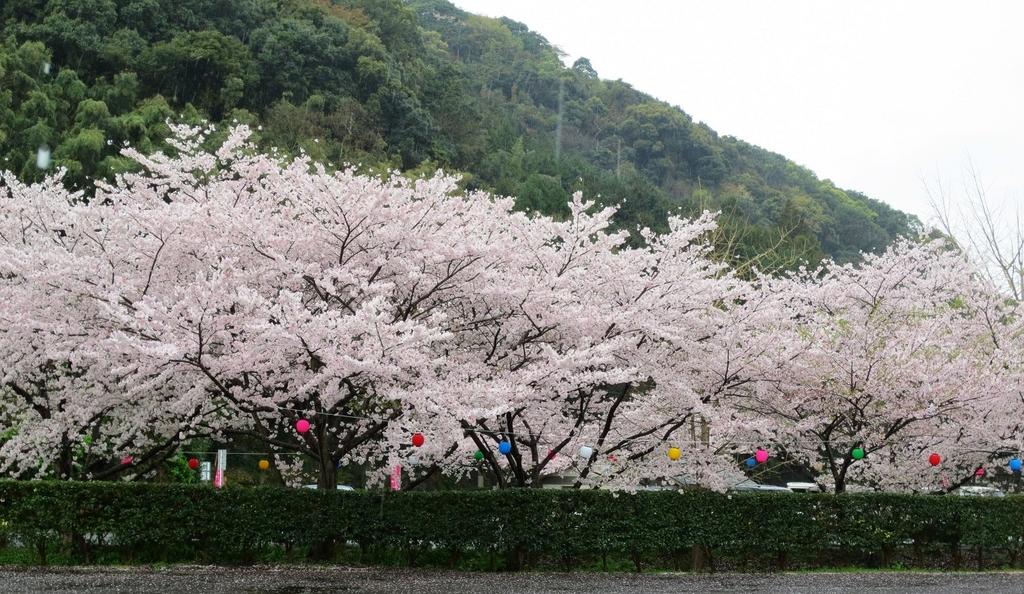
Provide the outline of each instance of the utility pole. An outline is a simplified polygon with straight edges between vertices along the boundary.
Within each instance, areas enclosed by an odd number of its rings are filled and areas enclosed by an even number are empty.
[[[620,178],[621,162],[621,138],[617,138],[617,158],[616,171],[615,171],[617,179]]]
[[[564,114],[564,79],[559,79],[558,117],[557,115],[555,142],[555,156],[556,162],[560,160],[563,118]]]

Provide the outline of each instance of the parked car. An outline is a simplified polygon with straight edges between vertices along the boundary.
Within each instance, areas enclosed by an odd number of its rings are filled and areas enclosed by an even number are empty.
[[[817,493],[822,491],[817,484],[808,482],[787,482],[786,487],[793,492],[806,493]]]
[[[353,491],[355,490],[352,486],[346,485],[337,485],[337,490],[348,491]],[[307,489],[318,489],[318,484],[308,484],[301,487]]]
[[[1006,495],[1003,491],[995,487],[975,486],[961,486],[954,491],[954,494],[959,496],[992,497],[1005,497]]]
[[[738,492],[780,492],[791,493],[793,491],[787,487],[761,484],[749,479],[748,479],[731,486],[727,491]]]

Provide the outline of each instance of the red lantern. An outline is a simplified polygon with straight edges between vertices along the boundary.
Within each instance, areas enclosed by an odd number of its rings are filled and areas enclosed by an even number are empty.
[[[424,445],[425,439],[422,433],[414,433],[412,436],[412,444],[416,447],[420,447]]]
[[[305,419],[300,419],[296,422],[295,427],[298,433],[303,434],[309,430],[311,425],[309,421]]]
[[[191,470],[195,470],[199,467],[200,463],[198,459],[193,457],[188,460],[188,466]]]
[[[937,453],[932,452],[928,459],[929,464],[933,466],[937,466],[942,462],[942,457]]]
[[[980,477],[984,477],[986,473],[985,469],[982,467],[978,467],[975,472],[975,476]]]

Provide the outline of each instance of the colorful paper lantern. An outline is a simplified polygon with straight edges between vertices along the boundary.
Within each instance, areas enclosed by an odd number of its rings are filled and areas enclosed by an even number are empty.
[[[305,419],[301,419],[296,422],[295,426],[297,433],[303,434],[307,432],[310,428],[310,422]]]
[[[851,457],[856,460],[864,459],[865,455],[865,451],[859,447],[853,449],[851,453]]]
[[[767,450],[761,449],[759,448],[755,453],[754,457],[756,462],[760,464],[764,463],[769,459],[769,454]]]
[[[978,467],[975,472],[975,476],[978,477],[984,477],[986,473],[985,469],[982,467]]]
[[[1017,458],[1012,458],[1009,462],[1009,467],[1012,472],[1021,472],[1022,468],[1022,463],[1021,459]]]
[[[425,439],[422,433],[414,433],[412,436],[412,444],[416,447],[420,447],[424,445]]]
[[[749,457],[744,461],[745,465],[749,468],[753,468],[755,467],[757,463],[754,457]]]
[[[942,457],[937,453],[933,452],[928,456],[928,461],[931,466],[938,466],[942,461]]]
[[[674,461],[678,460],[681,456],[681,450],[677,447],[673,447],[675,446],[669,448],[667,453],[670,460]]]
[[[122,465],[129,465],[133,463],[133,456],[129,455],[126,455],[122,457],[121,462]]]
[[[270,462],[266,459],[260,459],[258,462],[258,468],[263,471],[269,470],[270,466]]]
[[[499,442],[499,450],[500,454],[506,455],[510,453],[512,449],[512,446],[510,442],[506,440]]]
[[[474,452],[473,456],[476,461],[482,461],[484,458],[484,454],[482,451],[478,450]]]
[[[582,459],[588,460],[592,457],[594,452],[593,448],[586,446],[581,446],[579,450],[579,454]]]
[[[188,466],[191,470],[195,470],[199,468],[200,463],[198,459],[194,457],[192,457],[187,461]]]

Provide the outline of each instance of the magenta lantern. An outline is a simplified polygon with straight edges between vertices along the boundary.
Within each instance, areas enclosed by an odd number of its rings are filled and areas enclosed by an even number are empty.
[[[764,463],[768,460],[769,456],[769,452],[763,449],[758,449],[755,453],[754,457],[756,462],[760,464],[760,463]]]
[[[298,433],[306,433],[310,428],[310,422],[305,419],[301,419],[296,422],[295,427]]]

